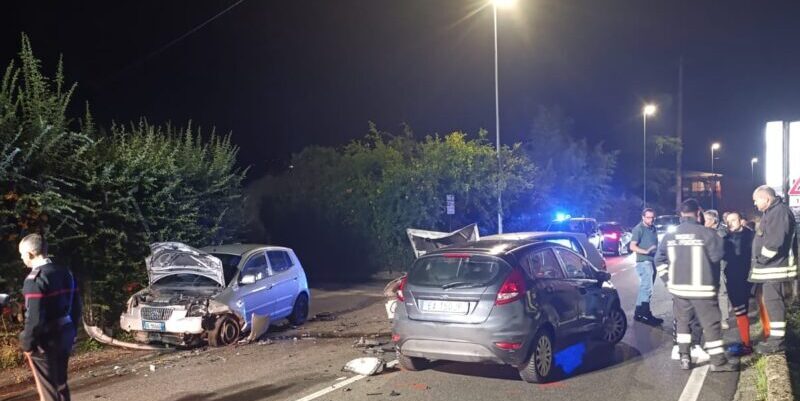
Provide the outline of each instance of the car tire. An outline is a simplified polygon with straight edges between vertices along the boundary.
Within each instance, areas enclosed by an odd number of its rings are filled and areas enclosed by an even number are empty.
[[[301,293],[296,299],[291,313],[288,318],[289,322],[293,325],[297,326],[301,325],[305,323],[308,317],[309,311],[309,306],[308,297],[305,293]]]
[[[531,346],[530,357],[519,369],[520,378],[529,383],[545,383],[553,380],[556,376],[557,368],[555,364],[555,355],[554,338],[550,331],[546,329],[540,329],[534,336]]]
[[[412,371],[418,371],[427,369],[430,365],[430,361],[424,358],[410,357],[401,354],[399,350],[395,352],[399,364],[403,370]]]
[[[237,321],[229,315],[224,315],[217,318],[213,328],[208,336],[208,342],[211,347],[220,347],[234,344],[239,340],[240,334],[240,327]]]
[[[626,333],[627,327],[627,318],[623,310],[616,304],[611,307],[608,314],[604,320],[599,335],[601,340],[610,345],[614,345],[620,342]]]

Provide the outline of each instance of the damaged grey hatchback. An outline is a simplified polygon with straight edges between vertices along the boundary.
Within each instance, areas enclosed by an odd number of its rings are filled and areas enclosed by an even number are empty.
[[[308,314],[309,294],[306,276],[296,254],[290,248],[253,244],[237,244],[209,247],[199,250],[178,242],[164,242],[151,244],[151,255],[146,258],[149,286],[131,297],[120,319],[120,327],[131,334],[138,343],[161,343],[182,346],[194,346],[206,341],[212,346],[224,346],[237,342],[243,333],[266,330],[268,324],[287,317],[292,324],[303,324]],[[267,322],[266,327],[260,328],[256,321]]]

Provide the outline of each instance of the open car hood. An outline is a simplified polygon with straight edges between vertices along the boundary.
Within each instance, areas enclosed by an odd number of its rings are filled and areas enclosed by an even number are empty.
[[[480,240],[477,225],[478,224],[474,223],[449,233],[408,228],[407,233],[416,257],[420,257],[430,251],[452,245],[476,241]]]
[[[145,259],[150,285],[165,277],[180,274],[193,274],[211,279],[225,287],[222,263],[218,258],[212,255],[178,242],[161,242],[150,244],[151,254]]]

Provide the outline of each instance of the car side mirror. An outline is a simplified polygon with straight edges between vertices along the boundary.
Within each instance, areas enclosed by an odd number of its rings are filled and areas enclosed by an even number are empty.
[[[595,276],[598,281],[603,282],[610,281],[611,279],[611,274],[605,271],[598,271]]]
[[[8,294],[0,294],[0,308],[5,307],[10,297]]]
[[[256,276],[253,274],[246,274],[240,278],[239,283],[243,285],[252,284],[256,282]]]

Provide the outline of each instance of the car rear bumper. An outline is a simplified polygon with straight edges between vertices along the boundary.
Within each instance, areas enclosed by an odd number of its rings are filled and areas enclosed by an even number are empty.
[[[396,337],[398,350],[405,356],[437,360],[507,364],[519,367],[527,358],[527,346],[535,327],[535,320],[526,314],[522,301],[514,303],[495,307],[487,320],[479,324],[448,323],[414,320],[410,320],[406,314],[404,305],[398,305],[393,327],[393,333]],[[500,349],[495,343],[518,343],[522,346],[516,350]]]

